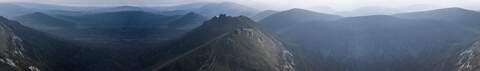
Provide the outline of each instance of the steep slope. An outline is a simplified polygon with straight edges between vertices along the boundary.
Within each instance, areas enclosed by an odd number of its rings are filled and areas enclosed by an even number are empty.
[[[16,35],[15,34],[12,29],[7,26],[8,20],[2,17],[0,20],[0,63],[0,70],[3,71],[32,71],[39,70],[37,64],[38,66],[38,64],[32,61],[30,57],[24,55],[25,48],[23,47],[24,45],[23,40]]]
[[[472,42],[479,35],[478,31],[463,28],[462,25],[443,22],[439,21],[423,20],[411,20],[382,15],[375,16],[369,16],[346,18],[341,20],[333,24],[348,24],[349,28],[348,29],[351,33],[346,42],[350,44],[346,48],[349,52],[344,59],[351,59],[352,62],[346,61],[346,64],[353,64],[346,66],[359,70],[369,71],[374,70],[383,70],[416,71],[451,71],[453,69],[455,59],[452,59],[459,51],[464,49],[469,46]],[[359,64],[367,64],[369,65],[355,66]],[[452,34],[459,34],[457,35],[450,35]],[[403,63],[396,63],[401,62]]]
[[[189,33],[177,42],[172,45],[170,49],[164,49],[164,51],[168,51],[163,58],[151,68],[155,71],[191,71],[195,70],[208,71],[289,71],[293,70],[293,65],[290,60],[291,54],[283,47],[281,43],[271,36],[259,30],[255,27],[256,23],[253,21],[243,16],[237,17],[233,17],[221,15],[208,21],[203,25]]]
[[[454,24],[440,21],[424,20],[414,20],[404,19],[386,15],[375,15],[369,16],[349,17],[334,21],[327,22],[323,21],[318,21],[310,22],[301,26],[291,26],[290,30],[285,30],[281,33],[277,33],[281,38],[287,42],[287,46],[295,55],[297,65],[296,69],[300,71],[320,71],[324,70],[329,71],[342,71],[346,70],[367,71],[386,71],[390,70],[399,71],[450,71],[454,69],[456,61],[457,54],[472,44],[479,34],[477,30],[473,30],[465,28],[460,24]]]
[[[172,21],[168,23],[168,28],[179,29],[186,30],[190,30],[196,28],[202,24],[202,23],[204,23],[202,22],[207,20],[207,18],[198,14],[192,12],[190,13],[189,13],[185,15],[184,15],[180,18]]]
[[[269,29],[270,30],[274,30],[285,29],[290,26],[296,26],[305,23],[315,21],[329,21],[341,18],[340,16],[325,14],[315,12],[307,10],[301,9],[296,9],[293,9],[277,13],[269,16],[258,22],[261,24],[263,25],[261,26],[266,26],[265,28]]]
[[[70,66],[79,66],[73,64],[79,64],[75,58],[78,54],[77,52],[82,50],[78,46],[60,38],[57,38],[51,35],[31,29],[20,24],[18,22],[12,21],[2,18],[1,23],[3,29],[2,31],[9,34],[2,35],[2,38],[7,39],[12,39],[8,42],[4,42],[0,43],[1,44],[5,44],[9,47],[1,47],[4,48],[9,48],[6,50],[1,49],[6,53],[11,52],[15,52],[9,56],[5,56],[7,59],[2,59],[7,62],[13,60],[8,60],[13,57],[15,64],[10,63],[10,65],[28,65],[26,66],[18,66],[25,70],[30,69],[32,71],[45,70],[62,71],[67,70],[72,71],[70,70],[75,69]],[[18,63],[14,60],[22,60],[20,62],[26,62],[24,63]],[[18,58],[14,57],[19,55],[23,58]],[[10,51],[15,50],[17,51]]]
[[[457,67],[458,68],[454,71],[479,71],[480,69],[480,65],[479,61],[480,57],[480,43],[479,41],[475,41],[477,42],[473,43],[471,47],[458,54],[458,60],[456,64],[455,64]]]

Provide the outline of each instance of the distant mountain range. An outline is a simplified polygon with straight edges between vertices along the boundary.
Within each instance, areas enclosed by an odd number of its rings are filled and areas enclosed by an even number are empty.
[[[295,26],[295,24],[300,24],[305,23],[311,21],[326,21],[340,19],[341,17],[341,16],[326,14],[319,13],[307,10],[301,9],[290,9],[290,10],[279,12],[266,17],[259,21],[259,23],[263,23],[261,24],[265,26],[270,26],[265,28],[271,30],[280,30],[290,26]]]
[[[19,16],[25,14],[32,13],[32,10],[29,9],[21,6],[10,4],[0,4],[0,9],[2,9],[2,11],[0,11],[0,14],[4,16]]]
[[[197,70],[206,71],[476,71],[480,66],[478,58],[478,45],[480,33],[480,12],[459,8],[447,8],[415,12],[398,13],[390,15],[375,15],[378,13],[368,13],[372,15],[349,17],[323,13],[297,8],[281,11],[266,10],[264,11],[234,3],[226,2],[222,3],[196,3],[176,6],[156,7],[121,6],[115,7],[73,7],[41,4],[19,3],[8,3],[0,4],[0,14],[6,17],[0,17],[0,71],[138,71],[193,71]],[[366,12],[373,11],[367,9]]]
[[[222,3],[207,3],[189,4],[176,6],[158,7],[143,7],[129,6],[107,7],[81,7],[69,6],[51,5],[47,4],[25,3],[1,3],[0,5],[0,9],[2,9],[2,11],[0,11],[0,15],[6,16],[9,17],[13,17],[27,14],[29,13],[40,12],[56,14],[71,15],[90,13],[103,13],[107,12],[130,11],[142,11],[159,14],[168,15],[179,15],[186,14],[190,12],[194,12],[203,15],[203,16],[212,17],[219,14],[226,14],[238,16],[241,15],[249,16],[253,16],[257,13],[261,11],[247,6],[229,2],[224,2]]]
[[[258,13],[250,18],[252,18],[252,19],[256,21],[260,21],[260,20],[264,19],[264,18],[276,13],[278,13],[278,11],[268,10],[264,11],[263,11],[259,13]]]

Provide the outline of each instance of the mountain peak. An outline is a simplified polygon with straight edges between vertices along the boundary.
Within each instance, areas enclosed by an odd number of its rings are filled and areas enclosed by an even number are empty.
[[[293,8],[291,9],[287,10],[289,11],[309,11],[309,10],[298,8]]]
[[[449,8],[445,8],[432,10],[420,12],[405,13],[399,14],[395,14],[399,16],[404,15],[409,15],[416,14],[414,15],[421,14],[430,14],[428,15],[435,14],[440,14],[444,15],[451,14],[471,14],[478,13],[478,12],[471,10],[466,9],[457,7],[453,7]]]
[[[51,18],[55,18],[47,14],[40,12],[35,12],[33,13],[32,13],[24,15],[17,17],[15,18],[19,19],[30,18],[44,18],[42,19]]]
[[[314,11],[303,9],[298,8],[294,8],[286,11],[280,12],[280,14],[293,14],[294,15],[299,14],[307,16],[321,16],[330,17],[334,17],[338,18],[342,16],[333,15],[329,14],[319,13]]]
[[[290,9],[282,12],[295,13],[306,13],[319,14],[324,14],[322,13],[321,13],[310,10],[298,8],[292,8],[294,9]]]
[[[237,24],[251,24],[255,23],[254,21],[245,16],[236,16],[238,17],[229,16],[225,14],[219,14],[221,15],[217,16],[214,17],[210,20],[205,23],[220,24],[233,24],[233,22],[240,22]]]
[[[457,7],[451,7],[449,8],[437,9],[438,10],[468,10],[463,8]]]
[[[432,10],[428,11],[416,12],[409,13],[395,14],[394,16],[402,18],[413,19],[427,19],[442,20],[451,21],[460,20],[473,19],[471,20],[478,18],[476,17],[480,17],[480,13],[472,10],[469,10],[461,8],[455,7],[451,7],[453,8],[447,8]]]
[[[298,8],[292,8],[294,9],[290,9],[284,12],[304,12],[317,13],[309,10]]]
[[[54,18],[54,17],[44,13],[40,12],[33,12],[35,13],[31,13],[19,16],[13,18],[16,18],[14,19],[20,21],[21,19],[34,18],[42,19],[46,19],[49,18],[47,19],[53,18]],[[22,24],[24,24],[23,22]]]
[[[264,11],[261,12],[277,12],[279,11],[271,10],[266,10]]]
[[[169,58],[176,58],[174,59],[168,59],[172,61],[161,62],[153,66],[153,71],[192,71],[196,70],[207,71],[227,71],[231,70],[236,71],[242,71],[246,70],[251,71],[293,71],[293,63],[286,58],[291,58],[290,54],[278,40],[263,32],[251,25],[256,23],[244,16],[229,16],[225,14],[220,15],[213,18],[200,27],[188,33],[176,43],[170,46],[168,54],[175,56],[179,54],[182,56],[176,57],[166,57]],[[209,61],[211,60],[215,60],[215,62]]]
[[[431,11],[440,12],[474,12],[476,11],[469,10],[462,8],[456,7],[452,7],[450,8],[446,8],[433,10]]]
[[[222,14],[223,15],[216,16],[209,20],[204,22],[205,23],[192,31],[196,33],[189,33],[192,34],[200,36],[202,36],[198,34],[204,34],[209,36],[205,36],[203,37],[217,36],[217,35],[229,32],[232,32],[239,29],[246,28],[254,28],[255,24],[257,24],[257,23],[250,19],[244,16],[236,16],[238,17],[229,16]]]

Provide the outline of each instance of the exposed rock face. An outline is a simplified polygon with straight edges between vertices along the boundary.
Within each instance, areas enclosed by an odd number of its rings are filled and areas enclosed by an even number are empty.
[[[10,23],[12,22],[2,17],[0,19],[0,71],[40,71],[40,70],[37,65],[37,64],[32,61],[31,60],[28,56],[24,55],[25,50],[23,46],[24,46],[23,40],[15,34],[10,27],[6,25],[6,23]]]
[[[0,71],[41,71],[39,70],[46,71],[73,71],[83,69],[78,66],[82,66],[80,57],[78,51],[85,51],[75,44],[73,44],[69,41],[64,40],[64,39],[53,36],[49,34],[32,29],[20,24],[19,22],[9,20],[4,18],[0,18],[0,61],[3,63],[0,63]],[[79,68],[73,68],[77,66]]]
[[[468,49],[467,49],[459,54],[457,65],[458,67],[457,71],[480,71],[480,42],[478,41],[476,42]]]
[[[184,37],[187,39],[182,39],[173,45],[168,54],[172,54],[174,56],[153,66],[153,71],[293,71],[293,63],[291,58],[292,54],[284,48],[282,44],[274,38],[266,33],[259,30],[255,27],[255,22],[243,16],[235,17],[221,15],[218,17],[214,17],[212,20],[208,21],[203,25],[189,33]]]

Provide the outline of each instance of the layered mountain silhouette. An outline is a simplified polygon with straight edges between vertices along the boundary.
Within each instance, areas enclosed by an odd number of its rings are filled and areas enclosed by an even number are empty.
[[[284,29],[289,26],[295,26],[295,24],[301,24],[313,21],[324,21],[333,20],[341,18],[341,16],[332,15],[328,14],[324,14],[311,11],[302,9],[295,8],[297,9],[292,9],[285,11],[273,14],[259,21],[262,25],[268,26],[267,29],[273,30],[277,30]]]
[[[47,30],[51,29],[51,30],[55,29],[64,28],[71,28],[76,25],[75,23],[65,20],[60,19],[53,16],[48,15],[40,12],[36,12],[36,13],[29,14],[17,17],[14,18],[19,21],[23,24],[30,27],[38,29],[43,29]]]
[[[206,20],[203,16],[193,13],[182,15],[167,16],[141,11],[120,11],[118,12],[98,13],[75,16],[61,15],[49,15],[39,12],[17,17],[16,19],[20,21],[24,25],[33,28],[32,30],[36,30],[50,34],[49,37],[60,37],[65,39],[65,42],[71,42],[76,44],[58,43],[62,45],[80,45],[82,46],[81,50],[72,48],[70,49],[80,51],[74,55],[70,55],[78,58],[73,61],[67,62],[66,64],[79,65],[74,67],[64,67],[71,71],[82,71],[101,70],[105,71],[118,70],[130,71],[135,70],[140,70],[148,66],[141,62],[145,61],[143,54],[158,53],[151,50],[163,45],[196,27]],[[54,71],[58,70],[63,71],[61,67],[57,68],[53,66]],[[57,43],[59,42],[48,41],[48,43]],[[178,25],[170,28],[168,25]],[[133,47],[137,47],[139,49],[130,49]],[[53,56],[58,54],[49,54]],[[67,54],[74,54],[72,53],[64,53]],[[81,63],[74,63],[79,62]]]
[[[436,20],[448,22],[452,23],[461,24],[465,26],[465,28],[479,29],[478,26],[480,26],[478,23],[480,21],[475,18],[480,18],[480,12],[465,9],[459,8],[455,8],[456,7],[452,8],[438,9],[435,10],[419,12],[407,13],[393,15],[402,18],[411,19],[415,19],[432,20]]]
[[[395,16],[403,18],[414,19],[429,19],[436,20],[453,21],[458,21],[474,19],[474,18],[479,16],[478,12],[470,10],[467,10],[462,8],[458,8],[454,7],[455,8],[449,8],[439,9],[428,11],[419,12],[407,13],[396,14]]]
[[[156,10],[153,8],[144,7],[128,6],[117,6],[119,7],[114,7],[102,8],[90,10],[87,11],[90,13],[105,13],[112,12],[127,11],[141,11],[153,13],[159,12],[161,11]]]
[[[155,71],[190,71],[194,70],[211,71],[293,71],[293,65],[290,59],[291,54],[284,47],[281,43],[270,35],[257,29],[255,22],[244,16],[234,17],[223,15],[214,17],[198,28],[186,34],[183,38],[179,40],[165,51],[169,52],[165,55],[170,56],[165,60],[161,60],[151,68]]]
[[[402,12],[407,12],[405,11],[409,9],[401,10],[403,9],[396,9],[392,8],[382,7],[366,6],[368,7],[362,7],[355,9],[351,11],[336,12],[339,14],[343,16],[361,16],[376,15],[389,15]]]
[[[0,71],[133,71],[270,71],[401,71],[479,71],[479,60],[478,38],[480,34],[479,20],[480,12],[459,8],[446,8],[426,11],[402,13],[391,15],[371,15],[347,17],[338,16],[333,14],[326,14],[297,8],[284,11],[261,10],[233,3],[226,2],[222,3],[195,3],[175,6],[155,7],[122,6],[112,7],[75,7],[27,3],[0,3],[0,14],[8,18],[0,17]],[[366,14],[385,13],[381,11],[369,11],[376,8],[365,8],[363,12],[372,12]]]
[[[11,17],[15,16],[19,16],[25,14],[32,13],[32,10],[29,9],[18,5],[12,4],[7,4],[3,3],[5,4],[0,4],[0,9],[4,10],[2,11],[0,11],[0,15]]]
[[[89,14],[77,16],[53,15],[49,15],[42,13],[35,13],[15,18],[23,23],[22,24],[44,31],[55,34],[65,37],[74,38],[80,38],[93,37],[98,36],[103,38],[106,37],[111,37],[111,35],[119,36],[117,38],[124,38],[133,37],[148,36],[154,34],[160,34],[157,36],[162,36],[161,33],[167,33],[170,29],[170,31],[174,31],[177,29],[188,29],[183,31],[188,31],[196,27],[202,23],[205,19],[205,17],[194,13],[186,14],[185,16],[181,15],[167,16],[156,14],[148,12],[138,11],[118,11],[120,12],[97,13],[93,14]],[[167,27],[170,25],[178,25],[176,26]],[[127,36],[121,36],[125,34]],[[163,30],[164,32],[159,32]]]
[[[180,18],[173,21],[169,22],[168,26],[169,28],[182,29],[190,30],[195,28],[201,25],[202,25],[203,21],[207,20],[207,18],[201,15],[191,12],[192,13],[189,13],[181,17]]]
[[[175,6],[159,7],[141,7],[131,6],[125,5],[127,6],[109,7],[94,7],[96,6],[90,7],[81,7],[69,6],[51,5],[47,4],[29,3],[20,3],[22,2],[17,3],[13,2],[15,3],[1,3],[0,6],[1,9],[0,14],[9,17],[14,17],[36,12],[42,12],[50,14],[74,15],[93,13],[105,13],[109,12],[128,11],[141,11],[158,14],[167,15],[181,15],[186,14],[190,12],[195,12],[202,15],[209,17],[211,17],[215,16],[219,14],[227,14],[239,16],[239,15],[252,16],[261,11],[257,9],[242,5],[230,2],[214,3],[195,3]]]
[[[54,14],[70,14],[76,12],[80,11],[82,12],[91,10],[96,8],[98,7],[82,7],[64,6],[56,5],[44,4],[34,3],[16,2],[3,2],[5,3],[0,3],[0,9],[3,11],[0,11],[0,15],[10,18],[27,14],[31,13],[40,12],[46,12]],[[76,14],[78,13],[74,13]]]
[[[278,11],[268,10],[264,11],[263,11],[259,13],[258,13],[250,18],[252,18],[252,19],[256,21],[260,21],[260,20],[264,19],[264,18],[276,13],[278,13]]]
[[[238,16],[240,15],[249,16],[255,15],[255,14],[260,11],[254,8],[253,8],[238,4],[229,2],[225,2],[221,3],[214,3],[205,5],[197,9],[194,9],[193,12],[199,13],[206,16],[214,16],[220,14],[226,14]]]
[[[215,16],[219,14],[227,14],[237,16],[243,15],[244,16],[252,16],[258,13],[259,12],[261,12],[261,10],[247,6],[231,2],[223,2],[219,3],[196,3],[180,5],[176,6],[167,7],[163,7],[155,8],[159,10],[176,11],[174,10],[181,11],[187,11],[194,12],[200,14],[204,16],[211,17]]]

